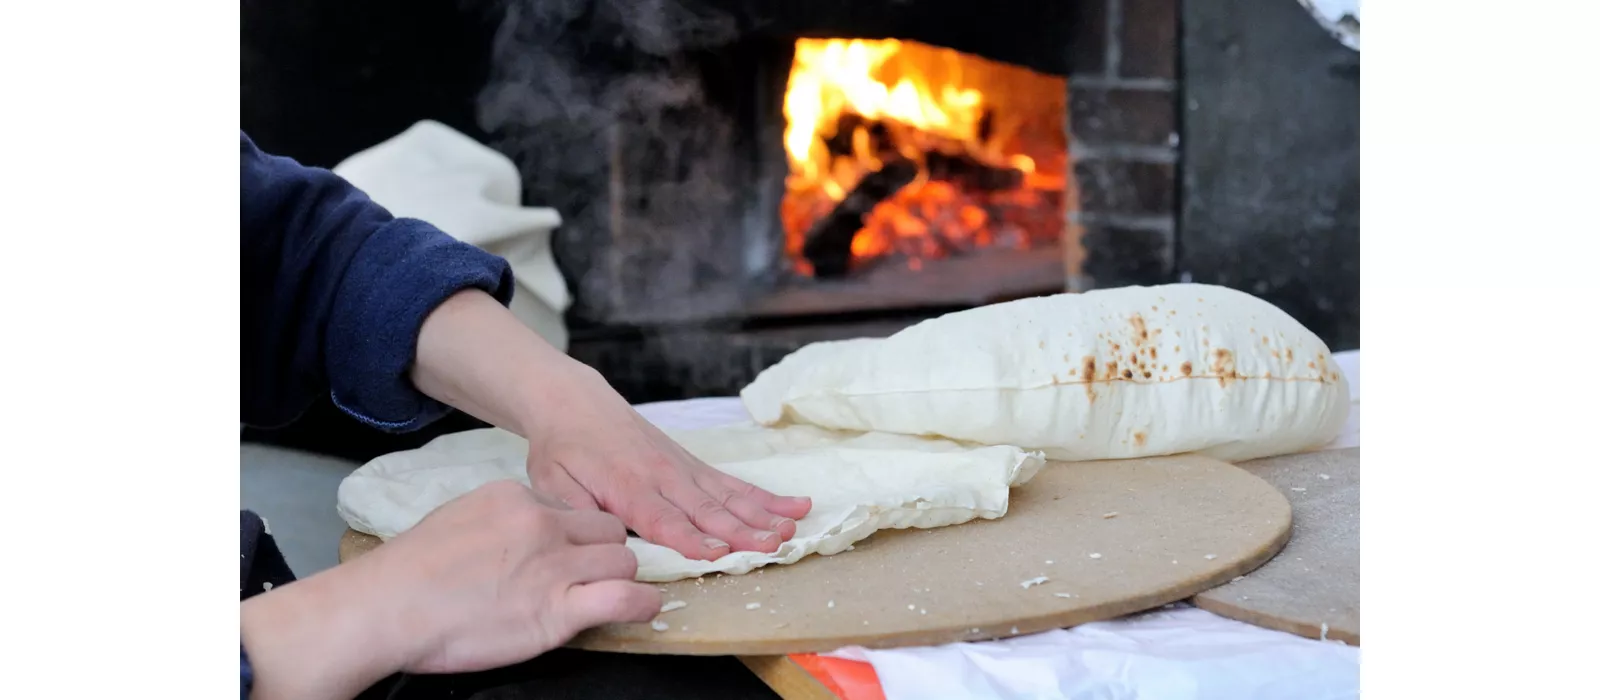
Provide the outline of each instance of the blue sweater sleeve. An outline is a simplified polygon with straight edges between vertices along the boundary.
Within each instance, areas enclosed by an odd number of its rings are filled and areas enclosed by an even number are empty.
[[[253,684],[253,670],[248,659],[248,656],[241,643],[240,652],[241,690],[241,700],[248,700]]]
[[[443,415],[449,409],[418,392],[408,379],[422,322],[435,307],[460,290],[481,288],[506,305],[513,291],[511,271],[503,259],[456,240],[423,221],[395,217],[334,173],[264,153],[241,131],[241,422],[258,427],[278,427],[293,421],[321,396],[330,395],[340,409],[365,423],[393,433],[416,429]]]

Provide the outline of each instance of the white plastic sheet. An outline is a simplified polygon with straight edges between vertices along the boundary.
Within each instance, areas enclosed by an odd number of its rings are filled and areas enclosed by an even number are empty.
[[[830,655],[872,663],[888,700],[919,698],[969,698],[991,700],[1332,700],[1359,697],[1359,648],[1307,639],[1234,621],[1185,605],[1115,620],[998,641],[886,650],[842,649]]]

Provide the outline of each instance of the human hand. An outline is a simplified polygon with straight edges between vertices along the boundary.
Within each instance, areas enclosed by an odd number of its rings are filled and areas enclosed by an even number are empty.
[[[625,528],[613,515],[547,504],[520,483],[498,481],[479,488],[439,508],[412,528],[367,555],[312,577],[259,595],[241,604],[241,636],[256,671],[256,697],[349,697],[392,672],[443,673],[483,670],[526,660],[560,645],[584,629],[606,623],[647,621],[659,613],[660,595],[654,587],[634,582],[638,562],[624,544]]]
[[[598,373],[549,345],[483,292],[469,289],[442,303],[424,322],[419,335],[412,381],[426,394],[530,440],[528,473],[535,488],[558,497],[576,510],[607,510],[644,538],[694,558],[712,560],[735,550],[771,552],[795,533],[795,521],[810,512],[810,499],[779,497],[717,471],[691,455],[641,417]]]
[[[559,412],[550,412],[526,433],[530,443],[527,471],[535,488],[555,496],[576,509],[602,509],[618,516],[626,525],[647,540],[675,550],[691,558],[714,560],[733,551],[773,552],[796,532],[795,520],[805,516],[811,508],[810,499],[777,496],[713,468],[693,456],[642,417],[597,374],[585,367],[575,373]]]
[[[372,566],[386,570],[383,576],[393,590],[394,608],[416,617],[418,652],[409,656],[403,670],[421,673],[469,672],[520,662],[561,645],[582,630],[607,623],[648,621],[660,612],[660,593],[652,586],[634,582],[638,561],[624,544],[627,532],[617,517],[596,511],[577,511],[547,502],[519,483],[498,481],[479,488],[435,511],[410,530],[373,552]]]

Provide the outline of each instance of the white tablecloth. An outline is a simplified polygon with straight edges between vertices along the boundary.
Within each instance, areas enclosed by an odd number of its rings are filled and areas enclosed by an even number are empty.
[[[1231,620],[1182,604],[1138,615],[1005,640],[883,650],[849,647],[831,655],[872,663],[888,700],[918,700],[930,698],[1117,700],[1315,700],[1359,697],[1359,649],[1338,643],[1312,640]],[[714,398],[641,405],[637,409],[656,425],[670,429],[696,429],[747,421],[751,419],[736,398]],[[1359,446],[1359,350],[1333,355],[1349,379],[1353,409],[1343,432],[1328,448]]]

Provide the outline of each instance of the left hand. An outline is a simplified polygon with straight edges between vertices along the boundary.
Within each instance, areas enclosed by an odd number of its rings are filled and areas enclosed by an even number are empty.
[[[598,373],[547,344],[483,291],[468,290],[451,297],[426,318],[419,333],[412,380],[423,393],[529,440],[528,472],[534,488],[561,499],[574,509],[607,510],[642,537],[696,559],[713,560],[734,551],[772,552],[795,534],[795,521],[810,512],[810,499],[779,497],[718,471],[694,457],[641,417]]]
[[[714,560],[733,551],[772,552],[795,534],[795,521],[810,512],[810,499],[777,496],[712,468],[692,455],[644,419],[593,370],[576,373],[559,417],[551,414],[529,438],[528,474],[535,488],[561,499],[574,509],[602,509],[615,515],[643,538],[696,559]]]

